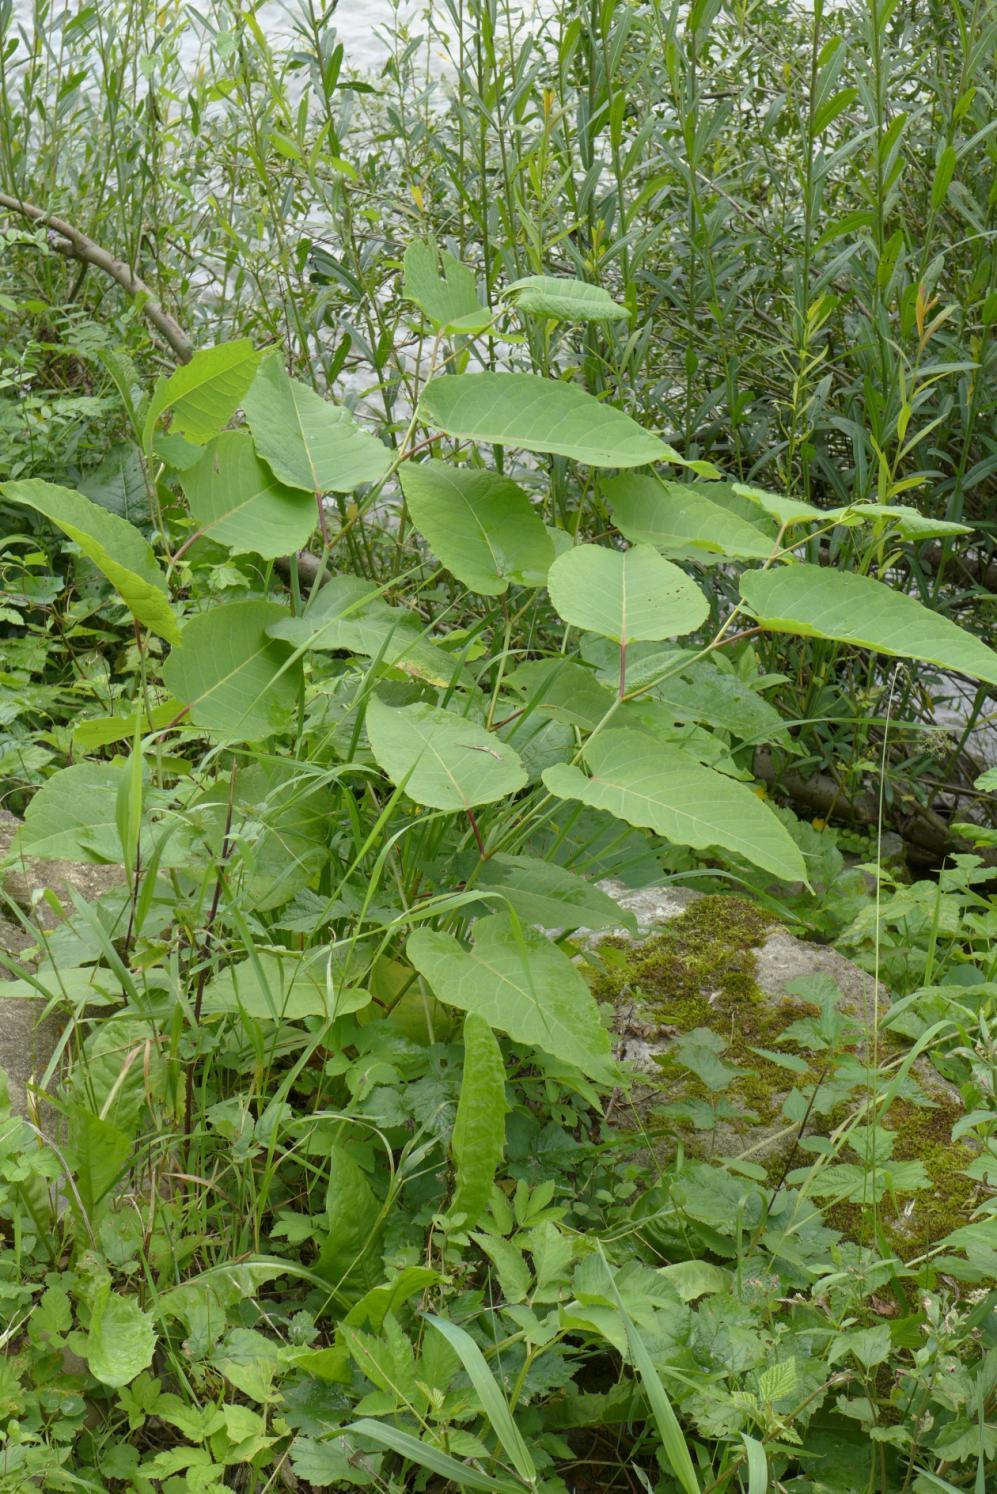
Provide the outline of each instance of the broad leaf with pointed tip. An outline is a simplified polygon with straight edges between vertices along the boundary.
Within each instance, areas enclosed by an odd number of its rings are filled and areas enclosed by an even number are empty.
[[[592,882],[556,864],[533,857],[500,853],[483,863],[476,881],[477,888],[502,894],[524,922],[554,929],[617,929],[625,927],[636,933],[636,922],[633,916]]]
[[[171,411],[170,432],[200,445],[211,439],[227,425],[253,381],[262,356],[246,338],[196,351],[189,363],[176,369],[173,374],[157,383],[149,404],[144,422],[143,445],[150,452],[157,423],[164,414]]]
[[[510,582],[529,587],[543,586],[555,552],[541,517],[534,510],[525,492],[515,483],[490,470],[455,467],[432,458],[417,465],[407,464],[401,472],[401,483],[412,521],[443,565],[471,590],[486,595],[504,594]]]
[[[638,545],[625,552],[585,543],[563,553],[551,566],[548,578],[550,597],[557,614],[567,623],[624,644],[638,640],[660,640],[691,632],[700,626],[709,613],[709,605],[703,593],[681,569],[663,558],[650,545]]]
[[[681,485],[640,474],[628,474],[607,480],[603,488],[617,528],[629,541],[650,544],[657,548],[682,554],[697,550],[739,558],[767,558],[772,550],[772,540],[758,527],[712,500],[712,492],[724,487],[720,484]]]
[[[192,723],[227,740],[259,740],[287,727],[297,702],[301,676],[301,662],[290,662],[293,651],[288,643],[268,636],[268,628],[288,614],[286,609],[273,602],[249,600],[216,606],[188,620],[179,645],[173,649],[163,668],[164,683],[180,701],[189,706]]]
[[[997,652],[946,618],[929,610],[914,598],[869,577],[802,563],[771,570],[747,572],[741,579],[741,594],[752,615],[765,630],[826,638],[894,656],[933,664],[997,685]]]
[[[441,810],[466,810],[513,795],[525,785],[528,778],[517,753],[485,728],[453,712],[421,702],[394,708],[373,697],[367,707],[366,726],[373,756],[390,780],[418,804]]]
[[[807,880],[802,855],[781,823],[751,788],[701,765],[683,750],[668,743],[651,744],[644,734],[624,729],[609,729],[590,739],[581,753],[589,773],[571,764],[558,764],[543,773],[544,784],[555,797],[575,800],[610,813],[632,825],[647,828],[673,843],[698,849],[721,848],[742,857],[787,882]]]
[[[490,1026],[508,1034],[516,1042],[533,1045],[563,1061],[570,1062],[595,1079],[611,1082],[613,1071],[609,1038],[590,990],[576,967],[547,937],[500,912],[476,921],[473,948],[465,949],[451,935],[425,930],[414,931],[407,943],[407,956],[440,1001],[480,1015]]]
[[[475,274],[446,250],[441,250],[433,241],[415,240],[408,245],[404,257],[404,295],[417,306],[441,331],[455,331],[468,334],[485,329],[493,319],[492,311],[479,301]]]
[[[618,408],[595,399],[578,385],[527,373],[476,372],[435,377],[426,387],[419,403],[424,421],[453,436],[537,452],[558,454],[592,466],[629,467],[662,461],[690,465],[676,452]]]
[[[368,991],[354,987],[341,988],[327,980],[325,959],[310,958],[289,952],[280,955],[260,951],[254,959],[247,959],[227,967],[206,986],[203,996],[203,1012],[208,1013],[240,1013],[259,1020],[297,1020],[316,1015],[329,1021],[365,1007],[372,1000]]]
[[[828,514],[804,501],[773,494],[750,484],[734,483],[731,488],[735,495],[748,499],[757,505],[781,525],[787,527],[800,523],[828,521]]]
[[[228,547],[234,553],[255,553],[266,559],[290,554],[306,545],[318,521],[314,497],[280,483],[267,465],[258,458],[252,438],[247,431],[233,431],[220,433],[207,447],[202,458],[182,474],[181,482],[193,516],[206,537]]]
[[[377,481],[387,471],[391,458],[388,448],[358,425],[349,411],[326,400],[308,386],[288,376],[275,356],[265,359],[243,403],[257,451],[280,482],[316,495],[351,492],[360,485]]]
[[[599,321],[627,320],[630,314],[627,308],[616,303],[605,289],[592,283],[572,278],[542,275],[535,275],[516,280],[501,295],[520,310],[564,321]]]
[[[109,580],[137,621],[172,644],[180,638],[180,626],[169,602],[166,579],[148,543],[133,525],[75,491],[43,481],[33,479],[1,484],[0,492],[8,501],[26,506],[42,514],[61,529]]]

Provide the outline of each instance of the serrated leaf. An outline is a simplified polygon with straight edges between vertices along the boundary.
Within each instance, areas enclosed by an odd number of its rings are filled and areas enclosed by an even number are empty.
[[[771,1404],[795,1393],[798,1385],[798,1375],[795,1357],[769,1366],[760,1374],[758,1385],[758,1395],[763,1402]]]
[[[39,480],[31,480],[0,484],[0,492],[8,501],[26,506],[42,514],[61,529],[105,575],[135,618],[153,632],[174,644],[180,637],[180,626],[169,602],[166,579],[148,543],[133,525],[73,490]]]
[[[442,1002],[479,1014],[490,1026],[504,1032],[517,1042],[535,1045],[558,1059],[572,1063],[594,1078],[611,1082],[612,1070],[609,1039],[588,986],[572,962],[544,935],[515,921],[503,912],[476,921],[473,948],[465,949],[450,935],[418,929],[408,937],[408,958]]]
[[[373,756],[389,778],[417,803],[441,810],[465,810],[507,797],[526,785],[526,773],[516,752],[476,722],[421,701],[404,707],[390,707],[374,697],[367,706],[366,724]]]
[[[698,550],[708,554],[722,554],[733,558],[766,559],[772,551],[772,539],[759,527],[712,500],[712,490],[722,489],[722,484],[683,485],[640,474],[627,474],[609,480],[602,486],[616,526],[628,540],[681,554]]]
[[[448,434],[462,438],[539,452],[558,454],[592,466],[632,467],[660,461],[685,462],[675,451],[620,410],[594,398],[576,384],[525,373],[478,372],[436,377],[426,386],[419,403],[423,420]]]
[[[392,457],[387,447],[357,424],[348,410],[327,401],[307,385],[289,377],[275,356],[265,359],[243,403],[257,452],[282,484],[314,494],[316,498],[328,493],[349,493],[362,484],[375,482],[386,473]]]
[[[258,458],[252,438],[246,430],[220,433],[209,445],[200,460],[182,474],[181,481],[191,512],[206,537],[226,546],[233,553],[255,553],[266,559],[290,554],[306,545],[318,521],[314,497],[280,483],[267,465]]]
[[[555,552],[540,515],[535,512],[525,492],[516,484],[491,470],[457,467],[432,459],[416,465],[406,464],[401,471],[401,486],[414,524],[443,565],[471,590],[487,595],[504,594],[510,582],[529,587],[543,586]]]
[[[549,569],[548,586],[552,604],[563,621],[623,644],[639,640],[661,640],[694,631],[708,616],[709,605],[704,594],[679,567],[664,559],[650,545],[638,545],[624,552],[596,545],[582,544],[560,555]]]
[[[514,281],[501,295],[520,310],[564,321],[587,321],[596,322],[628,319],[630,313],[626,308],[616,303],[605,289],[592,283],[568,277],[533,275]]]
[[[98,1291],[92,1309],[85,1353],[90,1372],[102,1384],[115,1388],[125,1386],[152,1363],[156,1340],[152,1315],[142,1310],[135,1298],[117,1294],[105,1283]]]
[[[240,339],[195,352],[193,358],[167,378],[158,380],[146,413],[143,434],[143,446],[150,452],[157,423],[164,414],[171,412],[170,432],[198,444],[206,443],[227,425],[253,381],[262,355],[255,351],[250,340]]]
[[[556,864],[528,856],[499,853],[484,862],[476,879],[476,887],[502,893],[522,920],[541,927],[570,930],[582,927],[595,930],[627,928],[636,933],[636,919],[607,894],[588,880]]]
[[[997,652],[946,618],[927,609],[915,599],[872,578],[802,563],[773,570],[748,572],[741,579],[741,594],[752,614],[764,629],[826,638],[877,651],[895,657],[915,659],[997,684]]]
[[[496,1172],[504,1154],[505,1140],[505,1116],[508,1109],[505,1092],[505,1068],[500,1047],[488,1023],[476,1013],[468,1011],[463,1028],[464,1068],[451,1146],[455,1164],[456,1185],[449,1212],[460,1227],[470,1229],[476,1227],[487,1208]]]
[[[277,603],[251,600],[219,605],[188,620],[179,645],[173,649],[163,668],[164,683],[180,701],[189,706],[192,723],[227,740],[259,740],[287,727],[297,702],[301,676],[301,662],[289,663],[293,651],[288,643],[268,636],[269,627],[290,614]]]
[[[806,881],[806,870],[801,854],[780,821],[749,787],[701,765],[681,749],[665,742],[651,747],[646,736],[630,730],[608,729],[586,743],[582,755],[590,774],[571,764],[559,764],[544,771],[543,782],[557,798],[574,799],[610,813],[632,825],[648,828],[671,842],[697,849],[719,848],[735,853],[785,881]]]

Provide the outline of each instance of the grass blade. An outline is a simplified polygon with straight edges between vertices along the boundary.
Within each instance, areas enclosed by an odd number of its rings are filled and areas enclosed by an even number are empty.
[[[506,1454],[520,1476],[529,1485],[534,1485],[537,1477],[536,1469],[528,1449],[517,1427],[504,1396],[478,1346],[465,1330],[432,1314],[425,1314],[427,1321],[445,1337],[457,1353],[472,1383],[494,1432]]]
[[[452,1482],[460,1489],[482,1490],[489,1494],[521,1494],[520,1486],[492,1478],[472,1468],[413,1435],[391,1425],[369,1418],[363,1418],[346,1426],[343,1430],[369,1438],[413,1463]]]

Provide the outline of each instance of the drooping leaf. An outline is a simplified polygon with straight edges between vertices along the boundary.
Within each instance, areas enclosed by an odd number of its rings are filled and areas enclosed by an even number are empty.
[[[258,455],[268,464],[279,482],[316,495],[351,492],[359,485],[377,481],[386,472],[391,460],[388,448],[358,425],[349,411],[326,400],[308,386],[288,376],[276,356],[265,359],[243,403]]]
[[[598,321],[627,320],[630,313],[626,308],[616,303],[605,289],[591,283],[568,277],[534,275],[517,280],[503,292],[503,297],[519,309],[535,314],[566,321]]]
[[[107,578],[138,621],[171,643],[176,643],[180,634],[179,624],[169,602],[166,579],[148,543],[133,525],[73,490],[39,480],[29,480],[0,484],[0,492],[8,501],[24,505],[42,514],[64,531]]]
[[[498,853],[483,864],[475,882],[479,888],[501,893],[523,921],[545,928],[570,930],[583,927],[592,930],[629,928],[636,933],[636,922],[633,916],[589,880],[553,863],[529,856]]]
[[[326,1202],[326,1237],[320,1245],[315,1271],[334,1287],[348,1284],[360,1290],[369,1290],[382,1279],[378,1234],[381,1206],[364,1172],[345,1147],[338,1144],[330,1148]]]
[[[446,250],[441,250],[434,241],[414,240],[408,245],[404,257],[404,295],[416,304],[439,330],[472,333],[482,330],[494,319],[489,308],[479,301],[475,274]]]
[[[451,1218],[463,1228],[474,1229],[487,1209],[493,1182],[505,1149],[505,1116],[508,1109],[505,1092],[505,1068],[500,1048],[489,1024],[475,1012],[467,1012],[463,1029],[464,1065],[460,1094],[451,1142],[456,1174],[456,1185],[450,1209]]]
[[[903,504],[855,503],[829,511],[830,516],[840,518],[841,522],[864,522],[878,528],[890,527],[895,530],[901,539],[919,542],[926,539],[972,533],[971,527],[921,514],[918,510]]]
[[[409,935],[407,956],[442,1002],[479,1014],[492,1027],[505,1032],[517,1042],[534,1045],[553,1056],[573,1064],[592,1077],[611,1083],[612,1069],[609,1038],[589,988],[573,963],[544,935],[502,912],[478,920],[474,927],[474,945],[466,950],[451,935],[420,929]]]
[[[589,775],[573,764],[560,764],[546,770],[542,781],[557,798],[576,799],[595,808],[606,810],[632,825],[649,828],[671,842],[696,849],[719,848],[735,853],[785,881],[807,880],[802,856],[780,821],[749,787],[703,766],[681,749],[665,742],[653,747],[645,735],[629,730],[609,729],[592,738],[582,751]]]
[[[261,951],[255,958],[240,961],[223,969],[204,989],[202,1010],[206,1013],[240,1013],[258,1020],[301,1020],[309,1016],[318,1016],[330,1021],[366,1006],[371,1000],[369,992],[353,987],[342,988],[327,976],[326,961],[288,952],[283,956]]]
[[[85,862],[98,860],[116,862],[121,854],[116,817],[117,796],[125,771],[123,759],[115,759],[107,762],[90,761],[72,764],[59,770],[38,789],[26,809],[17,844],[19,850],[36,857],[49,859],[56,858]]]
[[[607,480],[603,488],[617,528],[630,542],[650,544],[659,549],[680,554],[698,551],[738,558],[767,558],[772,550],[772,539],[760,528],[711,499],[713,492],[724,489],[722,484],[710,483],[682,485],[642,474],[628,474]]]
[[[80,491],[99,506],[137,526],[149,522],[149,495],[142,467],[141,455],[137,446],[127,441],[114,445],[97,467],[89,471],[80,482]]]
[[[143,1310],[134,1296],[124,1296],[112,1291],[106,1281],[98,1289],[92,1306],[89,1330],[86,1341],[85,1355],[90,1371],[99,1382],[113,1388],[125,1386],[152,1363],[156,1340],[152,1314]]]
[[[710,609],[706,597],[681,569],[663,558],[650,545],[637,545],[625,552],[583,543],[560,555],[550,568],[548,584],[552,605],[565,622],[624,644],[637,640],[659,640],[694,631],[705,619]]]
[[[252,383],[262,356],[246,338],[196,351],[190,362],[177,368],[169,377],[159,380],[151,397],[144,422],[143,445],[150,452],[157,424],[164,414],[171,412],[170,431],[197,444],[205,444],[226,426]]]
[[[478,372],[436,377],[425,387],[419,406],[424,421],[453,436],[538,452],[558,454],[592,466],[633,467],[661,461],[686,463],[675,451],[620,410],[593,397],[576,384],[525,373]]]
[[[443,565],[470,589],[489,596],[505,593],[510,582],[528,587],[543,586],[555,551],[541,518],[534,510],[525,492],[515,483],[490,470],[457,467],[432,459],[416,465],[406,464],[401,471],[401,485],[414,524]]]
[[[169,698],[150,709],[147,715],[144,709],[133,715],[117,715],[88,718],[78,723],[73,730],[73,744],[83,752],[90,752],[118,741],[133,740],[137,729],[141,733],[158,730],[168,725],[180,713],[181,707],[177,701]]]
[[[245,431],[222,432],[210,443],[201,459],[183,473],[181,482],[193,516],[206,537],[228,547],[234,553],[255,553],[266,559],[287,555],[306,545],[317,523],[315,499],[296,488],[284,487],[256,454],[252,437]]]
[[[417,803],[441,810],[465,810],[512,795],[525,785],[527,776],[517,753],[484,727],[451,711],[420,702],[402,707],[388,706],[374,696],[367,706],[366,724],[373,756],[389,778]]]
[[[351,652],[378,659],[385,665],[438,686],[451,685],[459,668],[456,659],[425,637],[425,626],[417,615],[404,608],[391,606],[384,601],[376,584],[346,573],[331,578],[300,618],[285,616],[270,629],[271,636],[284,639],[298,648]]]
[[[765,629],[826,638],[878,651],[887,655],[930,663],[997,685],[997,652],[947,618],[929,610],[915,599],[869,577],[802,563],[773,570],[748,572],[741,578],[741,593],[751,613]]]
[[[442,1334],[456,1351],[476,1393],[488,1422],[510,1462],[527,1486],[535,1486],[537,1477],[536,1467],[528,1448],[516,1424],[500,1387],[478,1345],[465,1329],[433,1314],[426,1314],[427,1321]]]
[[[289,613],[277,603],[250,600],[219,605],[188,620],[180,642],[163,665],[163,681],[179,700],[189,706],[192,723],[225,739],[258,740],[286,727],[297,702],[301,673],[300,662],[289,663],[293,651],[288,643],[268,636],[268,628]]]
[[[732,490],[736,496],[750,500],[777,521],[779,525],[789,527],[799,523],[818,522],[827,522],[827,513],[804,501],[770,493],[751,484],[733,483]]]
[[[496,1479],[457,1459],[427,1441],[388,1423],[365,1417],[347,1425],[344,1429],[345,1434],[353,1433],[374,1441],[416,1466],[424,1468],[451,1483],[456,1489],[482,1491],[486,1494],[521,1494],[522,1486],[509,1480]]]

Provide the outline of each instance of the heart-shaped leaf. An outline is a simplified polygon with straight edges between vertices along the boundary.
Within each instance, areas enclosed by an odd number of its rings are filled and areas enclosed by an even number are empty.
[[[351,492],[359,485],[377,481],[387,471],[391,458],[388,448],[358,425],[348,410],[327,401],[307,385],[289,377],[275,356],[265,359],[243,403],[257,451],[280,482],[316,495]]]
[[[402,707],[390,707],[374,697],[367,707],[366,725],[373,756],[388,777],[418,804],[442,810],[465,810],[507,797],[523,787],[528,779],[518,754],[484,727],[455,713],[420,702]]]
[[[638,545],[625,552],[585,543],[565,552],[551,565],[548,581],[552,604],[565,622],[624,644],[638,640],[660,640],[691,632],[703,623],[710,609],[705,596],[682,570],[659,555],[650,545]]]
[[[510,582],[529,587],[543,586],[555,551],[541,517],[535,512],[525,492],[513,482],[490,470],[457,467],[432,459],[417,465],[406,464],[401,473],[401,484],[413,522],[444,566],[471,590],[490,596],[505,593]]]
[[[192,513],[206,537],[228,547],[234,553],[255,553],[266,559],[290,554],[306,545],[318,521],[314,498],[297,489],[283,486],[256,454],[253,440],[246,430],[220,433],[208,446],[202,458],[182,474],[181,482]]]

